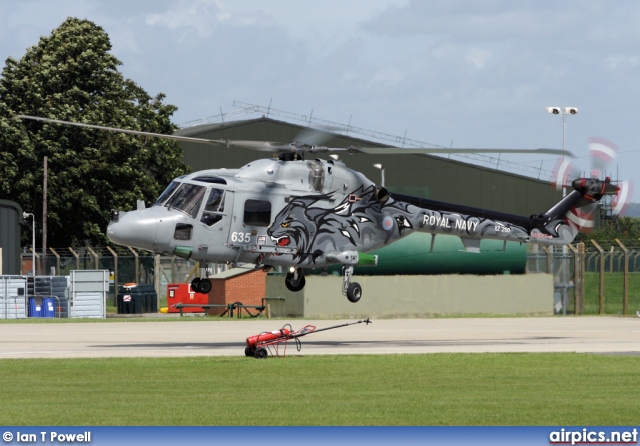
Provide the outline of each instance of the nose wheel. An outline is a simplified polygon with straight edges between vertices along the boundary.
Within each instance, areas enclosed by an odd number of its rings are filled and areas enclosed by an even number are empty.
[[[360,284],[356,282],[351,282],[351,278],[353,271],[353,266],[343,266],[343,293],[347,298],[350,302],[355,303],[359,301],[362,295],[362,288]]]
[[[286,275],[285,280],[285,285],[290,291],[297,292],[303,289],[306,283],[304,275],[303,270],[297,267],[294,272],[290,272]]]

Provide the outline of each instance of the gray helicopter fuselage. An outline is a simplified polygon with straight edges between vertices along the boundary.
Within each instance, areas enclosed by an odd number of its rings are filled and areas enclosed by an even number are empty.
[[[375,195],[381,190],[363,175],[345,167],[342,163],[322,160],[304,161],[280,161],[272,159],[262,159],[250,163],[239,169],[216,169],[201,171],[175,179],[153,206],[119,214],[108,226],[107,235],[112,242],[163,254],[172,254],[204,262],[247,262],[270,265],[322,266],[343,261],[337,255],[347,253],[349,263],[356,263],[357,252],[367,252],[408,234],[400,231],[389,236],[389,228],[383,229],[385,216],[389,220],[393,208],[388,208]]]
[[[351,170],[339,162],[321,160],[293,161],[262,159],[248,164],[239,169],[216,169],[201,171],[175,179],[151,207],[140,206],[136,211],[116,213],[107,229],[108,238],[114,243],[205,262],[253,263],[259,266],[286,266],[300,268],[321,267],[337,263],[348,265],[366,264],[372,260],[363,254],[387,245],[416,231],[458,236],[467,252],[479,252],[481,238],[554,245],[571,243],[578,230],[566,220],[565,214],[582,194],[576,190],[546,213],[530,217],[521,217],[397,195],[397,199],[358,172]]]

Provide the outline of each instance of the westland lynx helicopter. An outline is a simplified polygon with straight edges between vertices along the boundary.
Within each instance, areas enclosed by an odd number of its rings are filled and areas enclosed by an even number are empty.
[[[481,239],[489,239],[549,245],[562,245],[571,243],[585,222],[584,216],[592,211],[604,195],[616,195],[619,189],[607,179],[579,178],[571,182],[572,191],[547,211],[527,217],[496,212],[392,193],[336,160],[304,160],[302,155],[329,152],[377,154],[466,153],[498,152],[570,154],[564,151],[551,149],[521,150],[479,149],[404,149],[393,147],[374,148],[362,147],[334,148],[300,143],[212,140],[157,134],[20,115],[20,118],[163,138],[205,143],[231,148],[242,147],[275,154],[274,159],[259,159],[238,169],[213,169],[200,171],[174,179],[150,208],[139,200],[137,210],[126,212],[112,209],[106,235],[112,242],[165,255],[172,254],[206,264],[210,262],[237,264],[248,263],[267,270],[275,266],[285,267],[288,271],[285,278],[286,287],[292,291],[302,290],[305,285],[304,269],[343,265],[342,291],[351,302],[360,301],[363,287],[351,280],[354,266],[375,264],[378,258],[368,253],[418,231],[458,236],[468,252],[479,252]],[[192,286],[195,292],[208,293],[212,286],[210,280],[206,277],[193,279]]]

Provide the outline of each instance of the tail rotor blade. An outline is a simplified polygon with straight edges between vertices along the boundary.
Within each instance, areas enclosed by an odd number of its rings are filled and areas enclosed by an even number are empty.
[[[633,190],[633,185],[631,181],[627,180],[623,180],[618,183],[618,187],[619,189],[615,197],[611,203],[611,214],[618,216],[623,216],[627,209],[631,199]]]
[[[594,213],[596,204],[594,203],[588,206],[580,208],[576,207],[572,207],[565,215],[565,221],[571,226],[582,232],[587,233],[591,232],[595,228]]]
[[[559,157],[554,167],[553,174],[551,181],[551,186],[559,191],[571,183],[572,179],[578,177],[578,172],[573,162],[569,158],[565,157]]]
[[[598,137],[590,137],[588,144],[589,154],[592,164],[591,177],[600,177],[607,168],[616,158],[618,149],[614,143],[606,139]]]

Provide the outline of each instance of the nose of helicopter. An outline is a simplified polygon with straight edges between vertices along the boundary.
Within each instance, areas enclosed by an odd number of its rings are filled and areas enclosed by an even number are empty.
[[[107,236],[110,241],[116,244],[149,250],[153,250],[155,244],[157,232],[158,220],[154,215],[143,210],[129,212],[117,211],[112,211],[111,216],[111,220],[107,228]]]

